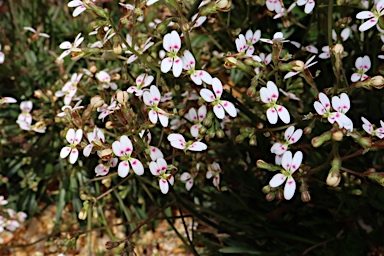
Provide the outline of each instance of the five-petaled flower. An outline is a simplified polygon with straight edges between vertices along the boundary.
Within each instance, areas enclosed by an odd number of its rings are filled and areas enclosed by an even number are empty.
[[[169,33],[164,36],[163,45],[164,48],[167,52],[167,57],[162,60],[161,65],[161,71],[166,74],[172,67],[174,77],[179,77],[182,71],[183,63],[182,64],[182,59],[178,56],[177,55],[181,47],[181,40],[179,35],[175,30],[170,33]]]
[[[207,149],[207,145],[205,143],[198,141],[190,141],[186,142],[183,136],[184,135],[172,133],[174,134],[170,134],[167,138],[170,142],[173,147],[179,149],[186,151],[188,150],[193,151],[202,151]]]
[[[276,124],[279,116],[284,123],[288,124],[290,121],[290,116],[288,110],[283,106],[276,104],[277,100],[279,96],[279,92],[276,85],[272,81],[268,81],[267,83],[267,87],[263,87],[260,91],[260,95],[262,102],[266,103],[266,104],[268,108],[267,113],[266,112],[268,121],[272,124]]]
[[[201,89],[200,94],[203,99],[207,102],[210,102],[213,106],[213,111],[217,117],[217,118],[222,119],[225,117],[225,111],[232,117],[236,117],[237,115],[237,111],[234,105],[230,102],[225,100],[221,100],[221,96],[223,92],[223,87],[221,81],[217,78],[213,78],[212,81],[212,85],[213,93],[211,90],[207,89]]]
[[[83,132],[80,128],[75,133],[75,130],[71,128],[72,129],[69,129],[66,135],[66,139],[70,144],[66,146],[61,149],[60,156],[62,158],[66,158],[70,154],[69,161],[72,165],[73,164],[75,163],[78,157],[79,153],[77,146],[81,141],[82,140]]]
[[[359,12],[356,16],[357,19],[369,19],[369,20],[360,25],[359,30],[363,32],[371,28],[378,23],[380,17],[384,15],[384,0],[380,0],[376,5],[375,8],[372,12],[370,11],[363,11]]]
[[[156,161],[152,161],[149,165],[150,170],[153,175],[158,177],[159,179],[159,185],[160,189],[163,194],[167,194],[169,190],[169,186],[168,181],[172,186],[174,183],[174,178],[171,174],[167,173],[166,174],[167,169],[167,165],[166,161],[162,158],[158,158]]]
[[[149,92],[148,91],[144,92],[143,96],[143,100],[146,105],[150,107],[150,111],[148,112],[149,120],[154,124],[156,124],[159,118],[161,124],[164,128],[168,126],[168,122],[169,120],[168,115],[165,111],[158,107],[161,97],[159,89],[156,86],[152,85]]]
[[[288,152],[285,152],[282,158],[282,167],[285,169],[280,172],[282,173],[275,174],[271,180],[270,179],[269,185],[274,188],[279,186],[284,183],[287,179],[287,181],[284,187],[284,197],[286,200],[290,200],[293,196],[295,192],[296,188],[296,183],[293,177],[292,176],[295,171],[300,167],[303,157],[303,155],[301,151],[296,152],[292,159],[292,155],[291,151],[286,151]]]
[[[352,74],[351,79],[352,82],[362,81],[368,78],[368,77],[365,73],[369,70],[371,66],[371,62],[369,56],[366,56],[362,57],[358,57],[356,60],[355,65],[356,69],[357,69],[355,73]]]
[[[119,157],[121,161],[118,167],[118,175],[123,178],[127,176],[129,172],[130,168],[130,164],[131,165],[134,172],[138,175],[142,175],[144,172],[144,168],[141,162],[137,159],[132,157],[131,155],[133,151],[133,146],[131,140],[125,135],[124,135],[120,137],[120,141],[114,141],[112,144],[112,148],[115,155]]]

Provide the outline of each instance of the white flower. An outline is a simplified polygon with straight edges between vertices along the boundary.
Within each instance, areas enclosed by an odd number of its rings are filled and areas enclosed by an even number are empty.
[[[129,172],[130,168],[130,164],[131,165],[134,172],[138,175],[143,175],[144,171],[144,168],[142,164],[138,159],[131,157],[131,155],[133,151],[133,146],[130,139],[125,135],[124,135],[120,137],[120,141],[116,141],[112,143],[112,148],[115,155],[119,157],[121,161],[118,167],[118,175],[123,178],[127,176]]]
[[[318,54],[319,51],[318,51],[317,47],[316,47],[312,45],[307,45],[309,46],[304,47],[304,50],[314,54]]]
[[[199,136],[199,130],[202,126],[202,122],[206,116],[207,112],[207,109],[205,105],[202,105],[198,110],[198,112],[197,113],[195,108],[190,108],[189,112],[184,116],[191,122],[195,124],[191,126],[190,131],[191,135],[196,138]]]
[[[213,78],[212,81],[212,85],[213,93],[211,90],[207,89],[201,89],[200,94],[203,99],[207,102],[210,102],[213,107],[213,111],[217,117],[217,118],[222,119],[225,117],[225,111],[232,117],[236,117],[237,113],[236,109],[232,103],[228,101],[220,99],[223,92],[223,89],[221,81],[217,78]]]
[[[136,79],[136,86],[130,86],[127,90],[128,93],[135,93],[135,95],[139,97],[143,95],[144,91],[141,89],[150,85],[154,79],[154,77],[145,73],[142,74],[140,74]]]
[[[172,67],[174,77],[179,77],[182,71],[183,63],[182,65],[182,60],[181,58],[177,56],[177,54],[181,47],[181,40],[179,35],[175,30],[170,33],[169,33],[164,36],[163,45],[164,48],[167,52],[167,57],[162,60],[161,65],[161,71],[166,74]]]
[[[60,156],[62,158],[66,158],[69,154],[70,156],[70,160],[69,160],[71,164],[74,164],[78,158],[79,152],[76,147],[80,142],[82,140],[83,132],[80,128],[75,133],[75,130],[71,128],[72,129],[69,129],[66,135],[66,139],[70,144],[66,146],[61,149]]]
[[[32,121],[32,116],[30,113],[33,107],[33,105],[32,101],[22,101],[20,104],[20,108],[22,112],[22,113],[18,115],[17,121],[21,122],[24,121],[31,125]]]
[[[207,145],[206,144],[199,141],[190,141],[186,142],[184,138],[181,134],[177,134],[173,133],[174,134],[170,134],[167,138],[170,142],[172,146],[178,149],[184,150],[184,151],[188,150],[193,151],[202,151],[207,149]]]
[[[381,125],[382,127],[374,129],[375,128],[366,118],[362,117],[361,118],[364,123],[362,126],[365,131],[369,134],[373,136],[376,136],[381,139],[384,138],[384,122],[380,120]]]
[[[58,59],[62,59],[68,55],[72,52],[81,52],[81,49],[77,47],[83,42],[84,38],[82,37],[80,32],[75,39],[74,43],[73,44],[68,41],[66,41],[60,44],[59,47],[60,48],[65,50],[59,57]]]
[[[72,99],[76,93],[77,91],[77,85],[81,79],[83,75],[84,74],[79,74],[74,73],[71,77],[71,80],[64,84],[62,90],[56,92],[55,95],[56,97],[60,97],[64,96],[64,103],[65,105],[69,105],[71,103]]]
[[[273,37],[273,39],[271,39],[261,38],[260,41],[272,44],[274,43],[281,42],[289,42],[289,40],[285,40],[284,35],[283,37],[283,33],[279,32],[276,32]]]
[[[319,58],[323,59],[327,59],[330,58],[331,54],[330,52],[330,48],[329,46],[326,46],[322,47],[322,52],[319,56]]]
[[[266,5],[269,11],[275,11],[277,13],[281,13],[282,7],[282,6],[279,0],[267,0],[266,3]]]
[[[113,97],[111,99],[111,103],[112,104],[108,105],[104,103],[102,107],[98,108],[97,107],[97,112],[101,112],[99,116],[98,115],[98,119],[102,119],[104,122],[104,118],[115,111],[116,110],[120,109],[120,106],[116,100],[115,101]]]
[[[348,27],[346,28],[344,28],[341,32],[340,37],[342,41],[346,41],[349,37],[351,33],[351,29]],[[333,28],[332,30],[332,39],[335,41],[337,41],[338,38],[337,37],[336,31]]]
[[[149,6],[159,1],[160,0],[147,0],[146,3],[147,6]]]
[[[208,170],[206,174],[206,178],[209,179],[213,177],[213,183],[215,187],[219,188],[220,180],[220,176],[221,170],[220,165],[216,162],[214,162],[210,165],[208,165]]]
[[[111,83],[111,79],[110,75],[106,72],[105,71],[101,71],[97,73],[96,73],[95,77],[102,83],[103,88],[107,89],[110,88],[113,90],[117,90],[118,87],[117,87],[116,83]]]
[[[269,185],[274,188],[279,186],[284,183],[287,179],[287,181],[284,187],[284,197],[286,200],[290,200],[293,196],[295,192],[296,188],[296,183],[293,177],[292,176],[295,171],[300,167],[303,157],[303,155],[301,151],[296,152],[292,159],[292,152],[288,151],[284,153],[282,160],[282,167],[285,169],[281,173],[274,175],[272,179],[270,180]]]
[[[314,107],[318,114],[324,118],[328,118],[328,120],[332,125],[336,121],[340,128],[344,128],[350,131],[354,130],[353,129],[353,122],[344,114],[350,109],[350,101],[348,95],[344,93],[341,94],[340,97],[334,96],[332,99],[332,108],[338,112],[331,112],[331,107],[330,102],[328,98],[324,93],[320,93],[319,98],[320,102],[316,101],[314,103]]]
[[[305,5],[304,13],[305,12],[307,14],[311,13],[313,9],[315,6],[315,1],[313,0],[298,0],[297,3],[298,6],[302,6]]]
[[[255,49],[253,45],[254,44],[259,41],[261,35],[261,31],[260,30],[256,30],[253,34],[252,30],[248,30],[245,35],[245,36],[241,34],[239,36],[235,41],[237,49],[239,53],[245,53],[245,56],[252,56],[252,53],[253,55]]]
[[[73,13],[73,17],[77,17],[80,14],[86,10],[86,7],[85,7],[83,2],[80,0],[73,0],[68,3],[68,7],[76,7],[76,8]]]
[[[167,169],[167,165],[166,161],[162,158],[158,158],[156,161],[152,161],[149,165],[150,170],[153,175],[159,177],[159,185],[160,189],[163,194],[167,194],[169,190],[169,186],[168,181],[172,186],[174,183],[174,177],[170,174],[166,173]]]
[[[151,42],[151,37],[149,37],[141,47],[134,45],[133,47],[132,38],[128,33],[126,36],[126,41],[129,46],[134,48],[134,50],[140,54],[144,53],[146,50],[154,44],[154,42]],[[124,52],[127,54],[133,54],[128,58],[127,63],[129,64],[134,62],[138,57],[137,55],[128,50],[128,51]],[[124,46],[123,44],[123,48],[126,48],[125,44]]]
[[[6,103],[15,103],[18,101],[14,98],[10,97],[1,97],[0,95],[0,105]]]
[[[5,56],[3,52],[0,51],[0,60],[0,64],[4,63]],[[0,50],[2,49],[2,45],[0,43]]]
[[[91,132],[87,133],[87,138],[89,143],[83,150],[83,155],[87,158],[90,154],[92,150],[94,145],[92,142],[94,141],[98,141],[102,143],[106,142],[105,141],[105,137],[103,133],[99,128],[95,126],[93,132]]]
[[[262,102],[266,103],[268,108],[267,112],[267,116],[268,120],[271,124],[276,124],[279,116],[284,123],[288,124],[290,121],[290,116],[288,110],[284,107],[280,105],[276,104],[277,100],[279,96],[279,92],[276,85],[272,81],[268,81],[267,83],[267,87],[263,87],[260,91],[260,95]]]
[[[61,108],[62,112],[58,113],[57,115],[58,117],[62,117],[66,116],[66,114],[65,109],[69,109],[69,112],[72,112],[76,110],[84,108],[84,106],[80,106],[80,105],[82,101],[81,100],[77,102],[73,108],[71,106],[67,105],[66,105]]]
[[[102,163],[96,166],[95,169],[96,176],[104,176],[108,174],[109,172],[110,167],[115,167],[117,165],[118,161],[118,159],[116,158],[112,158],[107,162],[109,163],[104,164]]]
[[[185,182],[185,187],[187,191],[191,191],[190,190],[194,184],[194,179],[197,175],[197,171],[196,173],[192,175],[188,172],[184,172],[180,177],[180,180],[184,182]]]
[[[294,126],[290,126],[285,132],[284,137],[284,141],[278,142],[275,143],[271,148],[271,153],[278,154],[276,155],[281,155],[285,153],[290,145],[296,143],[301,137],[303,133],[303,130],[301,129],[297,129],[295,132],[295,128]]]
[[[305,64],[303,70],[307,69],[312,66],[316,64],[317,62],[318,61],[311,63],[316,56],[312,56]],[[300,71],[290,71],[292,72],[288,72],[284,77],[284,79],[287,79],[300,73]]]
[[[35,28],[29,27],[24,27],[24,30],[27,30],[33,32],[35,35],[47,38],[51,38],[50,37],[48,34],[39,32],[34,29]]]
[[[161,124],[163,127],[167,127],[169,119],[167,113],[163,110],[158,107],[161,97],[159,89],[155,86],[153,84],[150,88],[150,92],[146,91],[143,95],[143,100],[146,105],[150,107],[150,111],[148,112],[149,120],[154,124],[156,124],[159,118]]]
[[[355,64],[356,69],[357,69],[355,73],[352,74],[351,79],[352,82],[362,81],[368,78],[368,77],[365,73],[369,70],[371,66],[371,62],[369,56],[365,55],[367,56],[357,58]]]
[[[296,2],[293,2],[289,7],[288,9],[285,9],[285,7],[282,7],[281,11],[276,14],[273,18],[274,19],[280,18],[286,16],[287,16],[288,13],[291,12],[294,7],[296,7]]]
[[[186,50],[183,55],[182,60],[183,67],[186,71],[187,69],[187,74],[189,74],[191,79],[194,83],[198,85],[202,85],[202,81],[208,84],[212,84],[212,79],[211,75],[207,72],[203,70],[195,70],[195,63],[196,63],[195,59],[190,51]]]
[[[384,16],[384,0],[380,0],[376,5],[376,10],[373,10],[373,12],[369,11],[363,11],[359,12],[356,16],[357,19],[370,19],[361,25],[360,24],[359,30],[363,32],[371,28],[375,25],[376,25],[379,19],[383,14]]]

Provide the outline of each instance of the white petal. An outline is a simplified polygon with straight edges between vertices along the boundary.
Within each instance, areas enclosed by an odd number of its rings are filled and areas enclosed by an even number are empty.
[[[368,19],[374,17],[373,13],[369,11],[363,11],[359,12],[356,16],[357,19]]]
[[[164,58],[161,63],[161,71],[164,73],[166,73],[172,68],[173,62],[171,58],[167,57],[168,58]]]
[[[185,172],[180,176],[180,180],[182,181],[186,181],[190,179],[191,177],[190,173],[186,172]]]
[[[199,136],[199,132],[201,125],[193,125],[192,127],[191,125],[190,131],[191,135],[196,138]]]
[[[193,179],[192,179],[188,181],[187,181],[185,185],[185,186],[188,192],[190,189],[191,189],[194,183]]]
[[[135,173],[135,174],[140,176],[144,174],[144,168],[142,164],[138,159],[132,158],[131,158],[130,162],[132,166],[132,168]]]
[[[149,120],[154,124],[156,124],[158,119],[158,113],[156,111],[152,110],[151,109],[148,113]]]
[[[277,174],[275,174],[271,180],[270,179],[269,185],[274,188],[280,186],[286,179],[286,178],[283,174],[279,173]]]
[[[371,28],[377,24],[378,20],[378,18],[373,18],[365,22],[361,25],[360,24],[359,31],[361,31],[362,32],[367,30]]]
[[[124,155],[124,151],[122,147],[120,142],[118,141],[114,141],[112,144],[112,148],[114,153],[116,156],[120,156]]]
[[[152,161],[156,161],[159,158],[164,158],[164,156],[162,152],[157,147],[151,146],[150,147],[150,156]]]
[[[307,14],[311,13],[315,6],[315,1],[313,0],[309,0],[305,6],[304,12]]]
[[[176,49],[174,50],[179,51],[181,47],[181,40],[179,34],[178,35],[177,31],[173,30],[171,33],[171,41],[173,45],[173,49]]]
[[[289,171],[291,167],[292,159],[292,152],[290,151],[288,151],[284,153],[282,160],[282,166],[285,170]]]
[[[279,92],[275,83],[271,81],[268,81],[267,84],[267,88],[270,94],[271,94],[271,98],[277,100],[279,96]]]
[[[173,73],[174,77],[179,77],[182,71],[183,63],[182,64],[182,59],[178,57],[175,57],[173,63]]]
[[[367,71],[369,70],[371,66],[371,62],[369,56],[364,56],[363,59],[363,70]]]
[[[202,105],[198,110],[198,119],[201,121],[205,118],[207,113],[207,109],[205,105]]]
[[[83,133],[82,129],[78,129],[76,132],[75,137],[75,141],[74,139],[76,146],[82,139]]]
[[[319,93],[319,99],[321,104],[323,105],[326,110],[330,110],[331,105],[330,104],[329,98],[323,93]]]
[[[173,49],[172,42],[171,34],[169,33],[165,35],[163,41],[163,47],[166,51],[170,52]]]
[[[170,141],[176,141],[185,142],[185,141],[184,137],[180,134],[176,134],[175,133],[168,135],[167,139]]]
[[[195,142],[187,148],[189,149],[187,150],[196,151],[202,151],[207,149],[207,145],[205,143],[199,142]]]
[[[148,106],[152,106],[154,102],[153,97],[151,93],[147,91],[146,90],[143,94],[143,99],[144,103]]]
[[[212,84],[212,76],[207,72],[203,70],[199,70],[198,73],[199,77],[206,83],[208,84]]]
[[[78,157],[79,153],[79,151],[75,148],[73,149],[72,149],[70,154],[70,158],[69,162],[72,164],[74,164],[76,161]]]
[[[342,104],[341,108],[342,106],[343,113],[346,113],[350,108],[350,101],[348,95],[346,93],[342,93],[340,96],[340,99]]]
[[[276,124],[278,119],[278,115],[276,110],[273,108],[269,108],[266,113],[268,121],[272,124]]]
[[[121,136],[120,140],[120,144],[122,148],[123,149],[125,154],[131,154],[133,151],[133,146],[131,141],[126,135],[122,135],[124,136]]]
[[[332,96],[332,105],[333,109],[339,112],[341,112],[341,106],[342,104],[340,98],[338,96],[334,96],[333,98]]]
[[[158,88],[156,86],[152,85],[150,88],[150,92],[153,97],[153,102],[158,103],[160,102],[161,96],[160,92]]]
[[[159,181],[159,185],[160,189],[163,194],[167,194],[169,189],[169,185],[167,180],[163,179],[160,179]]]
[[[215,99],[215,97],[213,93],[208,89],[204,89],[206,88],[202,89],[201,88],[200,93],[201,97],[207,102],[213,102]]]
[[[72,44],[70,42],[66,41],[62,43],[59,45],[60,50],[61,49],[68,49],[72,47]]]
[[[167,127],[169,122],[169,120],[168,116],[161,111],[159,111],[158,114],[159,119],[161,124],[163,127]]]
[[[216,104],[213,108],[213,111],[215,114],[217,118],[222,119],[225,117],[225,112],[223,107],[219,104],[217,106]]]
[[[278,115],[282,121],[286,124],[290,123],[290,116],[288,110],[283,106],[276,105],[277,107],[277,111]]]
[[[118,166],[118,175],[123,178],[124,178],[128,175],[130,168],[128,161],[122,161]]]
[[[65,158],[70,154],[71,150],[72,149],[68,146],[64,147],[63,147],[60,152],[60,156],[61,158]]]
[[[289,140],[292,136],[295,130],[295,127],[293,126],[291,126],[287,128],[284,134],[284,137],[286,141],[290,141]]]
[[[223,101],[222,99],[221,104],[224,108],[227,113],[232,117],[236,117],[237,116],[237,112],[235,107],[231,102],[224,100]]]
[[[302,162],[303,157],[303,153],[300,151],[298,151],[298,153],[297,151],[293,157],[291,167],[292,172],[290,173],[292,174],[299,168]]]
[[[86,10],[85,6],[81,5],[82,6],[78,6],[74,11],[72,15],[74,16],[72,17],[76,17],[80,14]]]
[[[260,90],[260,97],[262,101],[262,102],[266,103],[270,103],[271,101],[271,97],[270,93],[267,88],[263,87]]]
[[[90,154],[93,148],[93,144],[88,144],[83,150],[83,154],[85,157],[89,157]]]
[[[295,180],[291,177],[288,177],[287,181],[284,188],[284,197],[286,200],[290,200],[293,196],[295,192],[296,188],[296,184]]]
[[[297,129],[294,133],[289,140],[291,144],[293,144],[297,142],[301,137],[303,133],[303,130],[301,129]]]
[[[300,72],[288,72],[284,77],[284,79],[287,79],[294,76],[298,74]]]
[[[223,92],[223,87],[221,81],[217,78],[216,77],[212,79],[212,85],[213,91],[218,99],[219,98],[220,98]]]
[[[344,42],[345,41],[349,38],[351,31],[351,29],[349,28],[344,28],[341,32],[341,38]]]
[[[188,112],[188,116],[187,120],[188,118],[191,122],[195,122],[199,120],[198,119],[197,113],[195,108],[190,108],[190,110]]]
[[[66,135],[66,138],[69,143],[73,143],[75,140],[75,134],[76,136],[75,130],[71,128],[72,129],[69,129]]]

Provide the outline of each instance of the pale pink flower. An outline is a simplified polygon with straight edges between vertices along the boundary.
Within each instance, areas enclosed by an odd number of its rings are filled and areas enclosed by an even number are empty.
[[[260,38],[260,41],[272,44],[275,43],[281,42],[281,43],[285,42],[289,42],[289,40],[285,40],[285,39],[282,32],[276,32],[273,37],[273,39]]]
[[[154,79],[154,77],[145,73],[141,74],[136,78],[136,86],[130,86],[127,90],[128,93],[135,93],[135,95],[139,97],[143,95],[144,91],[143,92],[143,88],[149,86],[152,82]]]
[[[105,71],[101,71],[97,73],[96,73],[95,77],[102,83],[103,88],[107,89],[110,88],[113,90],[117,90],[118,87],[116,83],[111,83],[111,79],[110,75],[106,72]]]
[[[347,27],[348,28],[345,28],[341,31],[340,36],[340,37],[342,41],[346,41],[349,37],[351,33],[351,28]],[[332,39],[335,41],[337,41],[338,38],[335,30],[333,28],[332,31]]]
[[[45,33],[37,32],[34,28],[30,27],[24,27],[24,30],[26,30],[30,31],[38,36],[44,37],[46,38],[50,38],[50,37],[49,35]]]
[[[68,55],[72,52],[79,52],[83,51],[77,47],[83,42],[84,38],[82,37],[80,32],[76,37],[74,43],[70,43],[69,41],[66,41],[60,44],[59,47],[60,48],[65,50],[59,57],[58,59],[62,59]]]
[[[273,12],[274,10],[277,13],[281,13],[282,9],[282,6],[279,0],[267,0],[266,3],[266,5],[269,11]]]
[[[199,135],[199,130],[202,126],[202,122],[206,116],[207,112],[207,109],[205,105],[203,105],[198,109],[197,113],[195,108],[190,108],[188,113],[185,116],[189,121],[193,123],[193,124],[190,129],[190,132],[193,137],[197,138]]]
[[[285,131],[284,136],[284,140],[279,142],[276,142],[271,148],[271,153],[278,154],[276,155],[281,155],[285,153],[289,147],[291,145],[297,142],[301,137],[303,133],[303,130],[301,129],[297,129],[295,132],[295,128],[294,126],[291,126]]]
[[[381,139],[384,138],[384,122],[380,120],[381,126],[380,128],[375,128],[375,126],[370,123],[366,118],[362,117],[361,118],[364,124],[362,126],[365,131],[369,134],[373,136],[376,136]]]
[[[68,7],[76,7],[72,15],[74,16],[72,17],[76,17],[80,14],[86,10],[86,7],[85,7],[83,2],[80,0],[73,0],[68,3]]]
[[[11,97],[1,97],[0,95],[0,105],[7,103],[17,103],[17,100],[15,98]]]
[[[197,175],[197,172],[193,173],[195,174],[190,174],[189,172],[185,172],[180,176],[180,180],[184,182],[185,182],[185,187],[187,191],[191,191],[190,190],[194,184],[194,179]]]
[[[322,52],[318,57],[322,59],[326,59],[330,58],[331,54],[330,52],[330,48],[329,46],[325,46],[323,47],[322,48]]]
[[[97,141],[103,143],[105,142],[105,137],[103,133],[99,128],[95,126],[93,132],[91,132],[87,133],[87,137],[89,144],[83,148],[83,155],[87,158],[90,154],[94,146],[93,141]]]
[[[96,166],[95,169],[96,176],[104,176],[108,174],[109,172],[110,167],[115,167],[117,165],[118,161],[118,159],[116,158],[111,158],[106,164],[102,163]]]
[[[220,165],[216,162],[211,163],[213,164],[208,165],[208,170],[206,174],[206,178],[209,179],[213,177],[213,185],[218,188],[219,188],[220,180],[220,176],[221,170]]]
[[[304,69],[303,70],[307,69],[312,66],[316,64],[317,62],[318,61],[311,63],[316,56],[312,56],[308,61],[307,60],[304,66]],[[290,71],[292,72],[288,72],[284,77],[284,79],[287,79],[300,73],[300,71]]]
[[[74,73],[71,77],[71,80],[64,84],[62,90],[56,92],[55,95],[56,97],[60,97],[64,96],[64,103],[65,105],[69,105],[71,103],[72,99],[75,95],[77,91],[77,85],[81,79],[83,75],[84,74],[79,74]]]
[[[31,125],[32,121],[32,116],[30,113],[33,107],[33,105],[32,101],[22,101],[20,104],[20,108],[22,112],[19,115],[17,119],[17,121],[21,121],[20,122],[24,121]]]
[[[154,42],[151,42],[151,37],[149,37],[141,47],[137,46],[138,45],[133,45],[132,38],[128,33],[126,36],[126,41],[128,45],[132,48],[133,47],[135,51],[139,53],[139,54],[143,54],[146,50],[154,44]],[[129,64],[134,62],[138,57],[137,55],[132,53],[132,52],[128,50],[124,53],[129,54],[133,54],[128,58],[127,63]],[[123,48],[126,48],[125,44],[124,46],[123,44]]]
[[[115,111],[116,110],[120,109],[120,104],[112,97],[111,96],[111,101],[110,105],[108,105],[104,103],[102,107],[97,108],[97,112],[101,112],[98,117],[98,119],[102,119],[104,122],[104,118]]]
[[[371,28],[378,23],[379,18],[384,15],[384,0],[380,0],[376,5],[374,10],[372,11],[363,11],[359,12],[356,16],[357,19],[370,19],[361,25],[360,24],[359,30],[362,32],[367,30]]]

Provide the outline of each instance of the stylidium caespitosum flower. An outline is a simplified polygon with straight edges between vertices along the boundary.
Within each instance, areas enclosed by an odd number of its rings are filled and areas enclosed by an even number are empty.
[[[156,86],[152,85],[149,92],[148,91],[144,92],[143,96],[143,100],[146,105],[150,107],[150,111],[148,112],[149,120],[154,124],[156,124],[159,118],[161,124],[163,127],[167,127],[169,119],[167,113],[163,110],[158,107],[161,97],[159,89]]]
[[[135,174],[139,175],[143,175],[144,173],[144,168],[142,164],[138,159],[134,158],[131,156],[133,152],[133,146],[131,141],[126,135],[122,135],[124,136],[121,136],[119,141],[116,141],[112,143],[112,148],[115,155],[118,156],[121,161],[119,164],[118,169],[118,175],[123,178],[127,176],[129,172],[131,166]]]
[[[174,183],[174,178],[170,173],[166,173],[168,167],[166,161],[162,158],[158,158],[156,161],[152,161],[149,165],[150,170],[153,175],[158,177],[159,179],[159,185],[160,189],[163,194],[167,194],[169,190],[169,184],[173,185]]]
[[[69,161],[72,165],[73,164],[77,161],[79,153],[78,148],[77,150],[77,145],[81,142],[83,134],[83,130],[79,129],[76,132],[73,128],[69,129],[66,135],[66,139],[70,144],[66,146],[61,149],[60,156],[62,158],[66,158],[70,154]]]
[[[161,70],[163,73],[167,73],[172,67],[174,77],[179,77],[182,71],[183,66],[182,61],[182,59],[177,55],[181,47],[181,40],[179,35],[175,30],[165,35],[163,41],[163,46],[165,50],[166,52],[167,50],[167,57],[162,60],[161,65]]]
[[[278,120],[278,116],[284,123],[288,124],[290,121],[290,116],[288,110],[283,106],[279,105],[276,103],[279,96],[279,92],[274,82],[270,81],[267,82],[267,87],[263,87],[260,91],[260,95],[262,102],[266,103],[266,105],[268,108],[266,113],[268,121],[272,124],[276,124]]]
[[[190,141],[186,142],[184,137],[180,134],[178,134],[172,133],[174,134],[170,134],[167,138],[170,142],[172,147],[186,151],[188,150],[193,151],[202,151],[207,149],[207,145],[205,143],[198,141]]]

